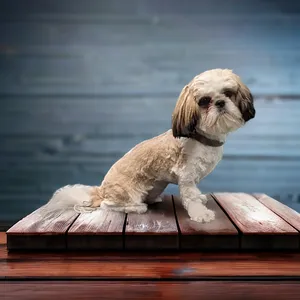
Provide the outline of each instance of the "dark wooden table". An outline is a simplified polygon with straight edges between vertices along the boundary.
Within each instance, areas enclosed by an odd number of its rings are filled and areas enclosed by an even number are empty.
[[[300,253],[286,253],[264,252],[255,253],[221,252],[216,253],[186,252],[98,252],[54,252],[50,253],[22,252],[8,252],[6,246],[6,235],[2,232],[0,236],[0,299],[54,299],[58,297],[65,299],[159,299],[169,300],[180,299],[226,299],[277,299],[299,299],[300,289]]]
[[[281,203],[265,195],[232,194],[224,193],[211,195],[207,206],[216,212],[216,219],[209,223],[201,224],[190,220],[177,196],[166,195],[163,202],[149,206],[149,211],[142,215],[99,211],[89,214],[77,214],[73,210],[45,212],[43,207],[22,219],[5,233],[0,233],[0,299],[53,299],[57,296],[66,299],[180,299],[250,299],[281,300],[299,299],[300,291],[300,259],[299,242],[300,218],[299,214]]]

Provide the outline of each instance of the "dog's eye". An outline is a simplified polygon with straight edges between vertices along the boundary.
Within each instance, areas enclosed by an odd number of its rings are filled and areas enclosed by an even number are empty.
[[[235,94],[231,91],[224,91],[224,95],[229,98],[230,98]]]
[[[212,99],[210,98],[212,97],[205,96],[207,97],[202,97],[199,101],[199,103],[198,101],[199,106],[208,106],[210,103]]]

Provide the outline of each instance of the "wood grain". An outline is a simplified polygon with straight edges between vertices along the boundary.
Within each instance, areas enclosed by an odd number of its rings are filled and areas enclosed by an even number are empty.
[[[123,229],[126,215],[123,213],[101,210],[88,213],[81,214],[70,228],[67,233],[67,248],[71,250],[74,249],[92,249],[114,249],[121,250],[123,247]]]
[[[265,194],[254,194],[253,196],[260,202],[271,210],[282,218],[288,223],[292,226],[299,231],[300,231],[300,214],[294,210],[280,202],[272,198]]]
[[[0,247],[0,278],[25,280],[27,278],[43,280],[52,279],[89,279],[93,278],[102,279],[121,279],[132,280],[145,279],[149,280],[154,279],[175,279],[173,280],[187,279],[224,278],[239,276],[279,276],[287,278],[289,276],[300,276],[300,253],[277,253],[271,252],[249,253],[241,253],[237,252],[233,253],[225,252],[218,253],[202,252],[139,252],[104,252],[100,255],[96,252],[46,252],[37,254],[32,252],[8,252],[5,247]],[[44,266],[47,261],[47,267]]]
[[[299,299],[300,287],[300,282],[286,281],[279,284],[275,281],[254,281],[250,282],[244,281],[208,281],[188,282],[184,281],[172,282],[163,282],[147,281],[147,283],[140,281],[131,282],[125,281],[112,282],[70,281],[58,282],[60,281],[32,281],[30,282],[18,281],[8,282],[6,286],[6,300],[18,299],[31,300],[51,300],[55,297],[78,300],[87,299],[99,299],[99,295],[104,299],[124,299],[125,294],[127,299],[148,300],[153,299],[172,300],[176,299],[201,300],[215,299],[232,300],[238,300],[242,299],[249,300],[259,300],[257,299],[273,300],[275,296],[277,300],[295,300]],[[0,282],[0,293],[4,288],[4,284]]]
[[[59,251],[53,252],[47,251],[39,252],[38,255],[33,255],[33,252],[27,251],[7,251],[6,247],[0,247],[0,261],[4,262],[15,262],[19,261],[28,262],[40,262],[47,261],[69,263],[80,261],[115,262],[120,262],[124,261],[131,262],[153,262],[157,261],[162,262],[187,262],[204,261],[224,262],[228,261],[237,262],[249,261],[254,262],[282,262],[286,261],[289,264],[294,264],[294,262],[300,260],[300,253],[296,252],[276,252],[272,251],[254,252],[227,251],[223,252],[195,251],[142,251],[138,250],[134,251],[102,251],[100,256],[98,251]]]
[[[0,246],[2,246],[6,245],[7,242],[6,237],[6,233],[4,232],[0,232]]]
[[[155,250],[164,249],[178,249],[178,230],[174,213],[172,198],[170,195],[165,195],[162,202],[148,205],[148,210],[146,214],[128,214],[125,230],[125,249],[157,249]]]
[[[216,216],[214,221],[207,223],[200,223],[190,220],[190,219],[186,211],[183,207],[180,198],[177,196],[173,196],[178,224],[180,229],[180,247],[183,249],[197,249],[201,250],[208,249],[212,250],[227,249],[239,249],[239,239],[238,232],[234,226],[212,197],[211,195],[207,195],[209,200],[206,206],[215,212]]]
[[[66,249],[66,242],[65,233],[74,220],[79,216],[73,209],[63,211],[61,210],[49,211],[46,206],[43,206],[21,220],[10,228],[7,232],[7,246],[9,250],[22,249]]]
[[[70,260],[65,260],[62,258],[58,260],[49,260],[45,267],[45,260],[24,260],[20,259],[8,261],[0,261],[0,277],[5,276],[8,280],[13,279],[38,278],[46,280],[47,278],[68,279],[84,278],[89,279],[113,279],[117,280],[126,279],[134,280],[141,279],[193,279],[203,279],[213,277],[248,276],[300,276],[300,263],[299,256],[286,256],[284,261],[282,258],[277,259],[270,255],[269,258],[262,259],[258,259],[254,255],[251,259],[236,255],[229,259],[224,259],[210,258],[208,255],[205,260],[200,258],[189,261],[172,260],[162,261],[158,259],[150,260],[131,260],[133,261],[121,260],[117,261],[101,260],[101,256],[98,252],[98,257],[82,260],[78,257]],[[149,253],[150,257],[155,254]]]
[[[14,20],[14,22],[4,22],[0,29],[3,45],[13,45],[2,49],[15,53],[1,63],[10,76],[4,77],[1,92],[5,94],[18,94],[23,83],[22,93],[29,95],[41,93],[54,94],[106,94],[153,93],[153,85],[160,94],[177,91],[190,80],[189,75],[198,73],[199,69],[204,70],[216,67],[224,68],[229,64],[248,82],[255,91],[267,93],[299,93],[299,89],[287,75],[290,68],[298,62],[297,49],[300,43],[296,35],[299,25],[297,16],[289,15],[288,21],[277,14],[270,18],[255,15],[255,24],[252,20],[253,15],[234,16],[217,15],[175,16],[160,16],[159,22],[154,25],[149,19],[135,16],[112,17],[99,15],[95,18],[103,25],[99,28],[88,16],[82,16],[79,11],[73,18],[81,21],[66,23],[62,20],[71,15],[51,14],[48,21],[51,26],[45,26],[43,22],[37,26],[33,26],[42,16],[38,16],[35,21]],[[228,37],[228,44],[236,46],[230,51],[218,49],[218,45],[224,44],[222,37],[226,31],[236,33]],[[213,34],[215,38],[203,46],[200,40],[208,40]],[[210,20],[215,25],[208,29],[202,30]],[[259,47],[258,41],[264,38],[264,47]],[[254,46],[250,50],[246,45],[247,41]],[[181,76],[175,80],[175,74],[181,71]],[[282,60],[282,54],[285,50],[288,54]],[[276,76],[271,72],[275,70],[280,70]],[[185,22],[183,17],[188,17],[191,22]],[[299,77],[299,71],[295,70],[295,77]],[[84,59],[85,54],[94,59]],[[200,38],[196,41],[192,37],[196,35]],[[119,66],[119,72],[115,72],[115,66]],[[274,59],[274,64],[270,64],[270,58]],[[25,78],[19,82],[14,78]],[[80,72],[84,65],[86,72]],[[281,38],[285,43],[276,42]],[[247,32],[247,40],[242,33]],[[262,72],[254,72],[259,67]],[[241,32],[235,30],[239,25]],[[33,63],[36,68],[29,68]],[[8,38],[6,32],[12,33]],[[259,53],[258,58],[254,53]],[[278,83],[282,83],[280,89]],[[21,60],[21,64],[16,63]]]
[[[252,196],[244,193],[215,193],[213,196],[220,205],[225,211],[241,232],[241,245],[242,249],[299,249],[299,236],[298,231]]]

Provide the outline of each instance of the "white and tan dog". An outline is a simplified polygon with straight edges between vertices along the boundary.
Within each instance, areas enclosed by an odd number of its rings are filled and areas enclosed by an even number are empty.
[[[174,110],[172,118],[172,129],[158,136],[140,143],[127,153],[111,167],[100,186],[93,187],[80,185],[62,187],[57,191],[47,205],[49,208],[62,209],[69,207],[81,212],[91,211],[98,208],[129,213],[131,212],[146,213],[148,204],[162,201],[160,196],[169,183],[178,184],[183,205],[192,219],[199,222],[208,222],[214,219],[214,212],[206,208],[207,197],[196,187],[199,181],[209,174],[222,158],[224,144],[227,134],[238,129],[255,116],[255,110],[253,104],[253,98],[249,90],[231,70],[225,69],[213,69],[197,75],[190,83],[183,88]]]

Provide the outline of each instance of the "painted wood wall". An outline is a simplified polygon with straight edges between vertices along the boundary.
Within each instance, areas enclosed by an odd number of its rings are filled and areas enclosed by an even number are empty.
[[[199,186],[205,192],[237,191],[260,192],[280,196],[280,200],[299,211],[300,173],[300,3],[289,1],[220,1],[148,1],[144,0],[110,1],[82,0],[20,1],[0,1],[0,173],[0,221],[15,221],[44,204],[56,189],[66,184],[99,184],[107,171],[113,163],[138,142],[169,129],[172,110],[182,87],[195,75],[209,68],[231,68],[240,75],[253,92],[256,99],[257,117],[244,128],[230,136],[226,145],[224,159],[210,176],[204,179]],[[169,186],[168,191],[177,193],[177,187]]]

